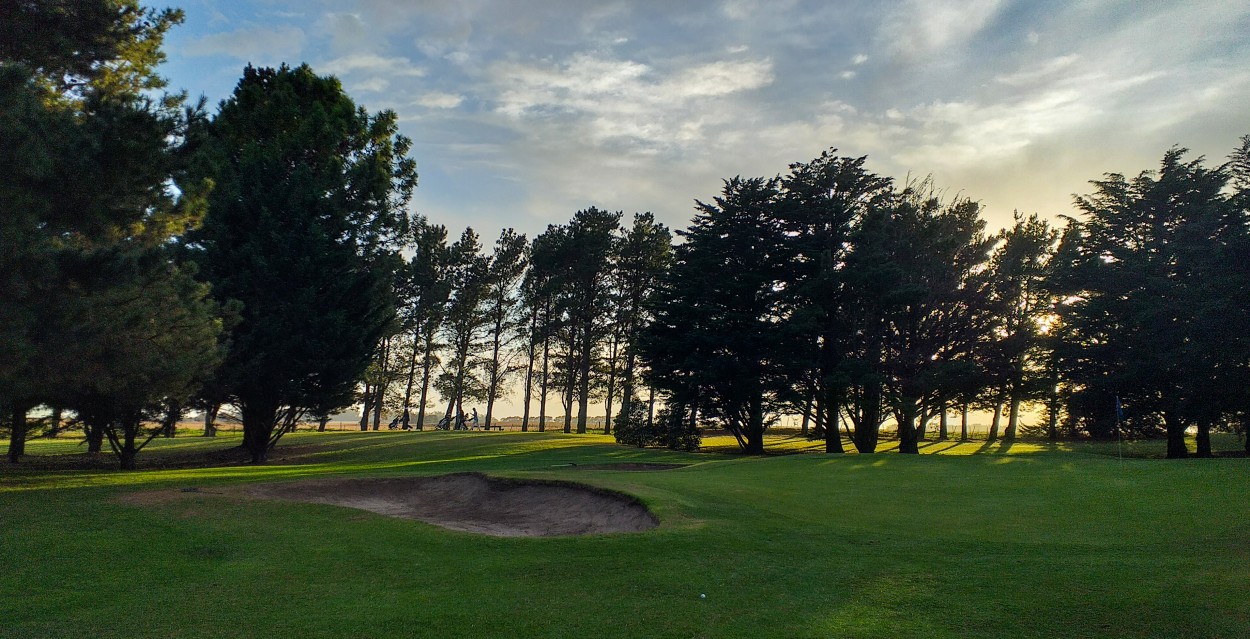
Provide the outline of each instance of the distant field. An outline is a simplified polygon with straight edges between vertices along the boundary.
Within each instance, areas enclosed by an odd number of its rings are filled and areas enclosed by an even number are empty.
[[[738,457],[730,438],[708,438],[709,452],[690,454],[624,448],[599,435],[375,432],[293,433],[278,446],[276,463],[137,471],[0,468],[0,637],[1204,637],[1250,637],[1250,506],[1245,459],[1166,461],[1139,458],[1157,453],[1155,442],[1081,444],[928,442],[919,457],[800,454]],[[337,506],[268,501],[244,496],[240,490],[254,483],[319,478],[408,477],[463,471],[517,478],[572,480],[635,495],[661,519],[649,532],[583,537],[489,538]],[[139,456],[156,465],[238,445],[236,433],[212,439],[185,437],[156,441]],[[72,439],[30,441],[33,458],[81,451]],[[596,464],[682,463],[685,467],[648,473],[603,469]],[[767,443],[776,452],[803,450],[820,444],[781,434]]]

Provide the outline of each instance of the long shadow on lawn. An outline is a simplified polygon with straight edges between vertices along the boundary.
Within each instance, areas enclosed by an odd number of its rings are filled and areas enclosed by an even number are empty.
[[[918,446],[919,449],[928,454],[938,454],[957,448],[960,444],[957,442],[946,440],[938,440],[940,441],[926,442]],[[945,445],[945,448],[933,449],[934,446]]]
[[[572,465],[640,461],[670,461],[688,463],[708,456],[637,450],[608,443],[593,443],[573,437],[542,439],[505,435],[485,437],[468,443],[456,436],[398,443],[391,440],[390,445],[378,447],[381,442],[364,442],[359,446],[350,445],[321,448],[301,442],[291,448],[305,448],[306,453],[264,465],[236,464],[173,469],[153,469],[130,472],[110,470],[58,470],[45,472],[33,471],[0,476],[0,492],[43,489],[182,484],[205,482],[244,482],[286,480],[353,474],[406,474],[429,475],[448,471],[515,472],[554,470]],[[411,451],[396,452],[401,445]],[[389,451],[391,455],[381,456],[380,451]]]
[[[1004,439],[992,439],[986,441],[974,454],[1007,454],[1013,445],[1014,440]],[[993,450],[996,445],[998,446],[997,450]]]

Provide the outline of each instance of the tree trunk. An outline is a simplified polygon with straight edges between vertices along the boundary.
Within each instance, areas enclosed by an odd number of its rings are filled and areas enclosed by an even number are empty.
[[[939,433],[938,440],[941,441],[949,440],[948,407],[945,401],[940,404],[939,423]]]
[[[372,425],[374,431],[379,431],[381,416],[385,401],[385,394],[389,386],[390,376],[389,366],[390,360],[391,337],[387,337],[382,340],[381,369],[380,382],[375,389],[375,395],[373,420]]]
[[[407,430],[411,427],[409,410],[411,402],[411,395],[415,379],[416,364],[418,355],[418,344],[415,334],[412,341],[412,350],[402,406],[402,411],[401,426],[402,430]]]
[[[85,427],[85,432],[88,448],[88,453],[101,453],[104,437],[104,429],[105,425],[97,418],[88,416],[84,421]]]
[[[533,392],[533,384],[534,366],[536,355],[536,343],[534,338],[537,330],[537,308],[536,305],[531,313],[531,318],[527,351],[527,365],[523,396],[523,410],[521,432],[528,432],[530,415],[530,408]]]
[[[1057,431],[1059,412],[1059,403],[1057,397],[1053,397],[1048,403],[1048,438],[1052,441],[1058,440],[1058,429]]]
[[[172,400],[167,403],[167,409],[161,424],[161,436],[167,438],[173,438],[176,432],[177,424],[180,420],[182,416],[182,408],[181,403],[175,400]]]
[[[1199,458],[1210,458],[1214,457],[1211,443],[1210,431],[1211,427],[1211,420],[1207,419],[1199,420],[1197,427],[1196,448],[1195,456]]]
[[[376,386],[374,406],[372,421],[372,431],[378,431],[380,427],[382,408],[384,404],[385,394],[387,384],[384,382]]]
[[[825,454],[841,454],[845,453],[841,437],[839,423],[841,400],[835,396],[833,389],[825,389],[822,403],[825,415]]]
[[[1003,403],[1001,399],[995,401],[992,421],[990,430],[987,436],[987,441],[995,441],[998,437]]]
[[[961,430],[960,441],[964,442],[969,441],[968,424],[969,426],[969,402],[965,400],[962,402],[961,409]]]
[[[1242,431],[1244,438],[1244,446],[1247,457],[1250,457],[1250,413],[1242,416]]]
[[[418,408],[418,413],[416,426],[417,430],[423,430],[425,418],[425,413],[431,373],[431,360],[433,348],[433,335],[429,334],[426,338],[423,350],[422,373],[422,379],[419,398],[420,404]]]
[[[647,422],[647,426],[648,430],[652,430],[654,426],[654,418],[655,392],[654,387],[648,387],[648,399]],[[1248,444],[1248,450],[1250,450],[1250,444]],[[1246,439],[1250,440],[1250,436]]]
[[[918,433],[916,427],[916,421],[918,409],[914,400],[903,398],[903,405],[898,417],[899,452],[903,454],[918,454]]]
[[[928,422],[932,415],[927,402],[921,402],[917,423],[917,441],[923,441],[926,436]]]
[[[745,431],[745,443],[744,452],[748,454],[762,454],[764,449],[763,444],[763,401],[761,393],[754,393],[749,401],[748,408],[748,420]]]
[[[622,382],[621,393],[622,399],[620,413],[629,416],[634,398],[635,387],[633,378],[635,367],[635,356],[632,338],[636,333],[636,329],[632,325],[631,319],[630,339],[625,350],[625,361],[622,373]]]
[[[593,343],[591,322],[587,320],[582,339],[582,350],[580,354],[578,370],[579,376],[579,387],[577,433],[584,434],[586,430],[588,413],[589,389]]]
[[[812,409],[814,401],[813,397],[814,393],[810,392],[806,395],[804,410],[803,408],[800,430],[800,434],[805,437],[809,435],[809,431],[810,413]]]
[[[539,419],[538,428],[538,432],[545,432],[546,418],[546,409],[548,397],[550,340],[548,335],[544,334],[543,346],[542,365],[540,384]]]
[[[215,437],[217,433],[217,429],[215,423],[221,404],[214,402],[210,402],[205,406],[204,413],[204,437]]]
[[[564,422],[564,433],[572,433],[572,415],[574,392],[577,385],[577,368],[573,365],[576,363],[572,340],[569,345],[570,350],[566,362],[566,377],[564,393],[562,400],[565,415]]]
[[[374,395],[370,384],[366,383],[363,393],[362,400],[362,410],[360,418],[359,427],[362,432],[368,430],[369,416],[371,409]]]
[[[27,408],[23,407],[12,409],[11,416],[11,428],[10,441],[8,451],[8,458],[10,463],[18,463],[21,457],[25,455],[25,444],[28,426],[27,421]]]
[[[1174,413],[1164,412],[1164,418],[1167,435],[1167,452],[1166,457],[1169,459],[1182,459],[1188,457],[1189,454],[1185,440],[1185,422]]]
[[[134,470],[136,467],[136,437],[138,433],[140,425],[137,418],[131,418],[127,417],[121,425],[123,431],[121,444],[117,452],[119,457],[120,465],[120,470]]]
[[[455,357],[456,374],[445,415],[450,429],[454,430],[461,425],[463,412],[463,398],[465,383],[465,379],[467,375],[467,359],[471,336],[462,336],[457,346]]]
[[[696,394],[694,401],[691,402],[688,423],[689,429],[693,431],[697,428],[698,402],[698,395]],[[761,442],[761,449],[762,447],[762,440]]]
[[[243,427],[243,446],[250,454],[253,463],[262,463],[266,461],[271,437],[277,421],[278,405],[269,401],[254,401],[240,400],[239,405]]]
[[[330,419],[330,415],[321,415],[318,419],[318,432],[325,432],[328,423]]]
[[[865,454],[874,453],[879,441],[879,430],[882,422],[881,415],[881,389],[879,384],[869,383],[863,390],[860,400],[861,421],[854,431],[853,442],[858,452]]]
[[[604,430],[603,434],[607,435],[611,435],[611,395],[609,394],[605,401],[605,409]]]
[[[1003,437],[1008,440],[1014,440],[1017,436],[1019,420],[1019,416],[1021,403],[1021,399],[1017,394],[1013,394],[1010,400],[1008,423],[1006,430]]]
[[[50,418],[51,424],[49,431],[46,433],[46,437],[51,438],[56,438],[60,433],[63,417],[63,409],[59,407],[54,407]]]
[[[837,406],[831,409],[825,409],[826,414],[824,431],[825,453],[830,454],[844,454],[845,450],[842,444],[841,435],[839,428],[839,418]]]
[[[489,375],[484,422],[485,429],[489,430],[492,420],[494,404],[501,376],[499,358],[502,341],[503,319],[497,316],[495,322],[492,343],[492,360]]]
[[[615,385],[617,374],[617,354],[619,339],[614,337],[609,360],[608,375],[606,386],[605,407],[604,434],[609,436],[611,433],[612,405],[615,391],[616,391]]]

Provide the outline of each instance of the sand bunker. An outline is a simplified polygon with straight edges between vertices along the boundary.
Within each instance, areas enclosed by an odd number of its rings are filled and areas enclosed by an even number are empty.
[[[644,531],[658,525],[656,517],[635,498],[619,493],[575,483],[490,478],[475,472],[431,477],[380,479],[324,480],[252,486],[247,492],[257,497],[346,506],[391,516],[415,519],[451,529],[497,536],[560,536]]]

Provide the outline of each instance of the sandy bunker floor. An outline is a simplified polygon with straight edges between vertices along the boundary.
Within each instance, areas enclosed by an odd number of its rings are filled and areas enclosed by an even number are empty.
[[[659,521],[645,506],[631,496],[575,483],[491,478],[473,472],[442,476],[381,479],[322,480],[253,486],[247,492],[257,497],[346,506],[391,516],[415,519],[451,529],[500,536],[559,536],[644,531],[655,527]]]

